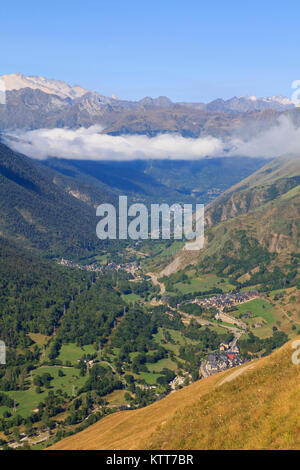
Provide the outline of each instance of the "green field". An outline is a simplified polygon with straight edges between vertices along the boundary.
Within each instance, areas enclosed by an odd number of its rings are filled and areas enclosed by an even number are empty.
[[[127,304],[133,304],[133,303],[141,301],[141,297],[139,295],[132,293],[128,294],[122,294],[121,297]]]
[[[173,255],[184,246],[185,242],[179,241],[174,241],[169,247],[165,248],[163,247],[162,251],[160,252],[158,256],[161,257],[163,257]]]
[[[50,390],[56,391],[56,390],[60,389],[71,397],[73,390],[73,386],[75,387],[75,391],[82,387],[87,377],[79,377],[79,370],[72,367],[68,368],[53,367],[49,366],[50,367],[40,367],[32,372],[32,378],[36,375],[41,375],[44,373],[48,373],[54,378],[51,381],[51,389],[46,389],[42,388],[42,393],[36,393],[36,387],[31,384],[31,377],[28,377],[27,382],[28,389],[23,391],[13,391],[5,392],[13,399],[14,399],[17,405],[17,413],[24,417],[29,416],[39,403],[43,401],[48,394]],[[5,407],[0,407],[0,415],[2,416],[5,410],[12,412],[12,410]],[[63,377],[58,377],[58,371],[60,368],[66,376]]]
[[[174,284],[174,288],[177,288],[182,294],[186,294],[199,291],[207,291],[212,289],[215,287],[222,289],[224,293],[225,292],[229,291],[234,287],[228,282],[227,278],[223,280],[226,282],[222,282],[222,278],[215,275],[203,275],[203,276],[189,279],[189,283],[185,282],[181,282]]]
[[[130,352],[129,354],[131,362],[137,355],[141,354],[137,351],[133,351],[135,352]],[[120,349],[117,349],[118,352]],[[115,347],[114,350],[116,349]]]
[[[75,343],[68,343],[70,344],[63,345],[60,351],[58,358],[57,358],[65,364],[68,360],[72,365],[76,365],[79,359],[85,354],[95,354],[96,351],[92,345],[89,345],[81,347],[77,346]]]
[[[161,376],[161,374],[157,373],[140,372],[139,375],[142,379],[144,379],[147,384],[150,385],[155,385],[156,383],[157,378]]]
[[[127,403],[125,399],[124,398],[124,394],[127,392],[123,390],[114,390],[113,392],[107,395],[106,394],[105,400],[110,404],[108,405],[118,406],[123,405]]]
[[[165,358],[160,360],[156,363],[152,364],[148,363],[146,364],[149,371],[150,371],[153,373],[159,373],[163,368],[167,368],[173,370],[174,370],[177,368],[177,364],[169,358]]]
[[[176,356],[177,355],[179,354],[179,348],[185,344],[196,344],[196,341],[193,340],[189,338],[183,336],[183,335],[180,331],[171,329],[167,329],[165,330],[169,333],[176,344],[171,343],[171,342],[162,343],[160,342],[164,339],[163,330],[162,328],[159,328],[157,333],[154,336],[154,340],[158,343],[162,344],[163,347],[168,350],[174,352]],[[153,365],[154,364],[147,364],[148,368],[151,369]],[[167,366],[164,366],[161,368],[165,367],[169,367]],[[172,369],[172,366],[168,368]]]
[[[237,307],[240,314],[244,315],[245,314],[249,312],[251,312],[254,317],[261,317],[267,321],[270,325],[274,324],[275,322],[273,314],[273,306],[267,301],[263,299],[255,299],[240,305]]]
[[[175,330],[167,329],[167,330],[171,335],[173,339],[181,345],[183,345],[185,341],[182,335],[179,331]],[[174,352],[176,354],[178,354],[179,350],[179,345],[177,344],[173,344],[169,342],[162,344],[163,347]],[[159,328],[157,333],[154,336],[154,340],[161,345],[161,341],[164,339],[163,330],[162,328]]]
[[[28,333],[28,335],[31,339],[35,343],[40,346],[42,346],[48,342],[51,338],[52,337],[44,335],[37,333]]]

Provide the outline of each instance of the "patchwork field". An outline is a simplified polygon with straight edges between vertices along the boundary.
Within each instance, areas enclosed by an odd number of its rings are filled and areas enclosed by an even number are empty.
[[[75,391],[84,385],[85,380],[86,382],[86,377],[80,377],[79,370],[72,367],[69,368],[65,367],[50,367],[41,367],[33,371],[32,376],[28,378],[25,385],[28,389],[21,391],[10,391],[6,392],[16,403],[16,409],[17,413],[24,417],[29,416],[38,405],[40,402],[44,401],[50,390],[56,391],[59,389],[70,397],[72,397],[73,387]],[[40,376],[45,373],[49,373],[53,378],[50,382],[50,389],[42,388],[41,393],[37,393],[36,386],[32,383],[36,375]],[[5,411],[9,411],[7,407],[0,407],[0,415],[2,416]],[[58,374],[59,369],[63,371],[64,376],[61,378]]]

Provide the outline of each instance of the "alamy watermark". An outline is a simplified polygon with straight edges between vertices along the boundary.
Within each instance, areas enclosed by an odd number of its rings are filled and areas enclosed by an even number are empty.
[[[117,211],[114,205],[107,203],[99,205],[96,211],[96,215],[103,218],[98,223],[96,229],[97,237],[102,240],[107,239],[116,239],[125,240],[129,238],[133,240],[161,239],[166,240],[173,238],[175,240],[181,240],[185,239],[189,242],[183,247],[187,250],[199,250],[203,248],[204,242],[204,204],[196,204],[195,211],[193,211],[193,204],[182,204],[176,203],[171,206],[165,203],[161,204],[154,203],[150,205],[150,212],[144,203],[134,203],[128,207],[128,201],[127,196],[119,196],[119,206]]]
[[[3,79],[0,79],[0,105],[5,105],[6,103],[6,88],[5,83]]]
[[[295,350],[292,355],[292,363],[295,365],[299,365],[300,363],[300,340],[295,340],[292,344],[292,349],[296,349]]]
[[[0,340],[0,365],[6,364],[6,346],[4,342],[5,341]]]
[[[291,96],[291,100],[297,105],[300,106],[300,80],[294,80],[291,85],[291,88],[295,90],[292,94]]]

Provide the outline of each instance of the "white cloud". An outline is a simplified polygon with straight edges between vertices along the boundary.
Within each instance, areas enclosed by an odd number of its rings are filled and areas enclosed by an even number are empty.
[[[261,133],[247,141],[244,141],[240,139],[231,139],[231,146],[230,155],[237,155],[255,157],[259,157],[274,158],[290,154],[298,157],[300,154],[300,128],[295,127],[291,120],[284,116],[279,118],[277,125],[262,133]]]
[[[81,128],[77,130],[63,129],[40,129],[32,131],[13,133],[18,141],[6,142],[16,150],[34,158],[43,159],[50,157],[56,157],[73,159],[110,160],[121,160],[144,159],[192,159],[201,158],[207,155],[214,155],[222,151],[222,142],[211,136],[197,139],[187,138],[176,135],[164,134],[151,138],[144,135],[138,135],[114,136],[102,134],[100,126],[93,126],[89,128]]]
[[[179,135],[167,134],[162,134],[152,138],[144,135],[130,135],[114,136],[101,134],[102,129],[99,125],[88,128],[82,128],[75,130],[58,128],[52,129],[41,129],[30,131],[20,131],[14,133],[15,140],[7,140],[7,144],[15,150],[36,159],[45,159],[49,157],[56,157],[70,159],[95,160],[110,160],[159,159],[183,159],[190,160],[203,158],[209,156],[244,156],[273,158],[288,154],[300,155],[300,129],[295,127],[289,119],[282,117],[275,126],[264,132],[260,133],[248,140],[244,140],[235,137],[227,138],[226,141],[210,136],[197,138],[185,138]]]

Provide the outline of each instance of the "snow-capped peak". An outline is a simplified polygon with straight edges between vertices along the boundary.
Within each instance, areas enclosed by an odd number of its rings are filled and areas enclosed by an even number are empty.
[[[289,98],[282,95],[271,96],[267,97],[262,97],[260,98],[253,95],[248,95],[244,97],[240,97],[251,101],[262,101],[268,103],[278,103],[282,105],[287,106],[295,104],[295,102]]]
[[[25,88],[38,89],[46,93],[50,94],[54,94],[63,98],[78,98],[82,96],[88,92],[88,91],[78,85],[73,86],[73,87],[62,81],[53,79],[48,79],[44,77],[40,76],[25,76],[20,73],[16,73],[14,74],[6,74],[1,76],[0,78],[4,81],[6,90],[17,90]]]

